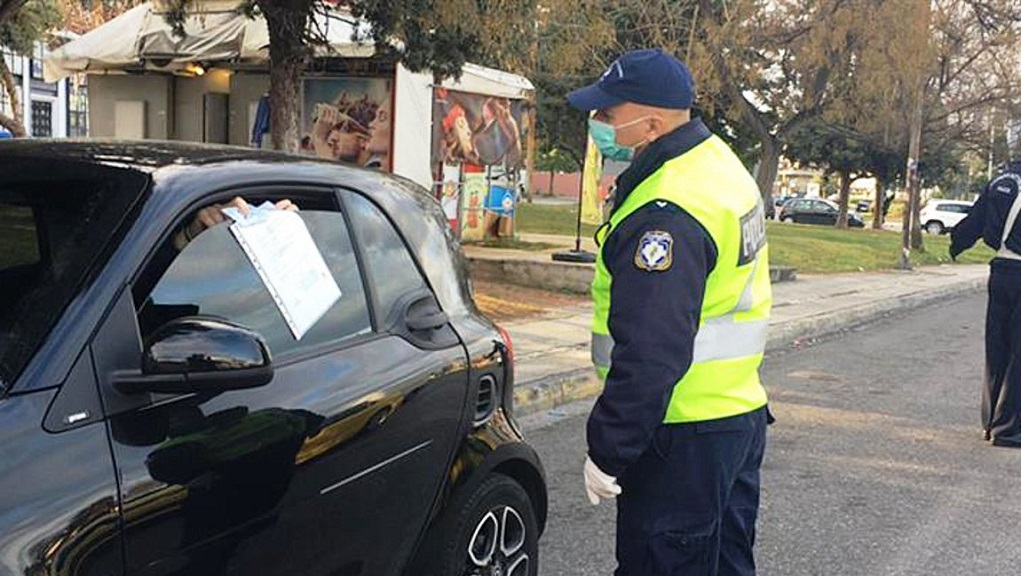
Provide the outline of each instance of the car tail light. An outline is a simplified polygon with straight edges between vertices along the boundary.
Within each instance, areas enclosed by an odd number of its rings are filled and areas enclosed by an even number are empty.
[[[499,326],[496,326],[499,332],[506,348],[506,363],[513,366],[514,354],[514,348],[512,338],[507,330]]]

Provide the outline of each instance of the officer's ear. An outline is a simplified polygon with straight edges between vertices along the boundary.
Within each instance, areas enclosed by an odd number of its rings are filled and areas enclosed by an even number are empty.
[[[668,132],[667,123],[663,116],[656,114],[652,114],[648,116],[647,137],[648,141],[654,141]]]

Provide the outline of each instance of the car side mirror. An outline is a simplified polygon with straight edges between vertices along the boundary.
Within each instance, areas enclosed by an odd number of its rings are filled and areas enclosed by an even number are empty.
[[[143,353],[141,374],[120,374],[115,377],[116,388],[126,393],[219,393],[225,391],[258,387],[269,383],[274,375],[271,356],[263,337],[252,330],[217,318],[194,316],[173,320],[160,327],[147,341]]]

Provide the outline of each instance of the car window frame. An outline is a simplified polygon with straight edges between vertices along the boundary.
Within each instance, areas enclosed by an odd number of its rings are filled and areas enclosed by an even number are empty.
[[[273,365],[284,367],[365,344],[391,335],[379,329],[377,304],[368,279],[364,256],[358,244],[348,215],[335,185],[319,185],[302,182],[293,184],[279,183],[239,186],[221,189],[204,194],[191,202],[171,220],[169,226],[160,233],[159,240],[151,246],[149,252],[133,273],[128,283],[134,301],[136,299],[134,289],[159,254],[172,239],[177,230],[198,210],[213,203],[225,203],[236,197],[259,199],[259,203],[265,198],[291,198],[301,208],[301,198],[330,199],[331,209],[339,213],[347,226],[366,299],[370,329],[368,333],[355,335],[342,339],[323,342],[315,345],[273,354]],[[133,302],[136,316],[136,335],[143,337],[137,321],[138,308],[137,302]],[[173,260],[162,271],[161,275],[166,272]],[[146,294],[156,287],[154,283]]]
[[[363,284],[370,295],[370,299],[374,313],[373,318],[374,331],[388,335],[398,335],[397,332],[391,332],[392,325],[388,324],[379,298],[378,289],[370,282],[369,269],[372,265],[365,254],[364,244],[357,231],[350,220],[352,211],[348,208],[345,193],[354,194],[368,202],[380,212],[396,234],[411,259],[424,286],[436,301],[437,306],[445,312],[442,303],[436,294],[436,290],[419,259],[419,255],[409,242],[404,232],[399,225],[391,216],[384,206],[375,201],[371,195],[350,186],[336,186],[335,190],[337,199],[350,230],[353,244],[363,278]]]
[[[67,302],[48,332],[13,381],[7,382],[0,379],[0,401],[12,394],[23,394],[61,387],[71,373],[83,349],[88,347],[94,335],[95,326],[74,322],[77,314],[87,314],[93,309],[92,298],[96,292],[108,289],[98,282],[115,261],[115,256],[151,198],[153,190],[153,179],[149,173],[134,168],[87,162],[70,164],[84,170],[109,171],[108,175],[122,179],[125,186],[132,178],[140,185],[125,208],[112,232],[85,271],[78,283],[75,296]],[[37,240],[41,245],[43,231],[37,228]],[[43,253],[40,245],[40,257],[47,258]],[[61,338],[54,338],[60,332]]]

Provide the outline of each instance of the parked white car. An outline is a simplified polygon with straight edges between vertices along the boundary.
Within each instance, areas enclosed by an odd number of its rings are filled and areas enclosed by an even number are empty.
[[[949,231],[966,217],[974,202],[967,201],[932,199],[921,209],[920,220],[924,229],[931,234],[941,234]]]

